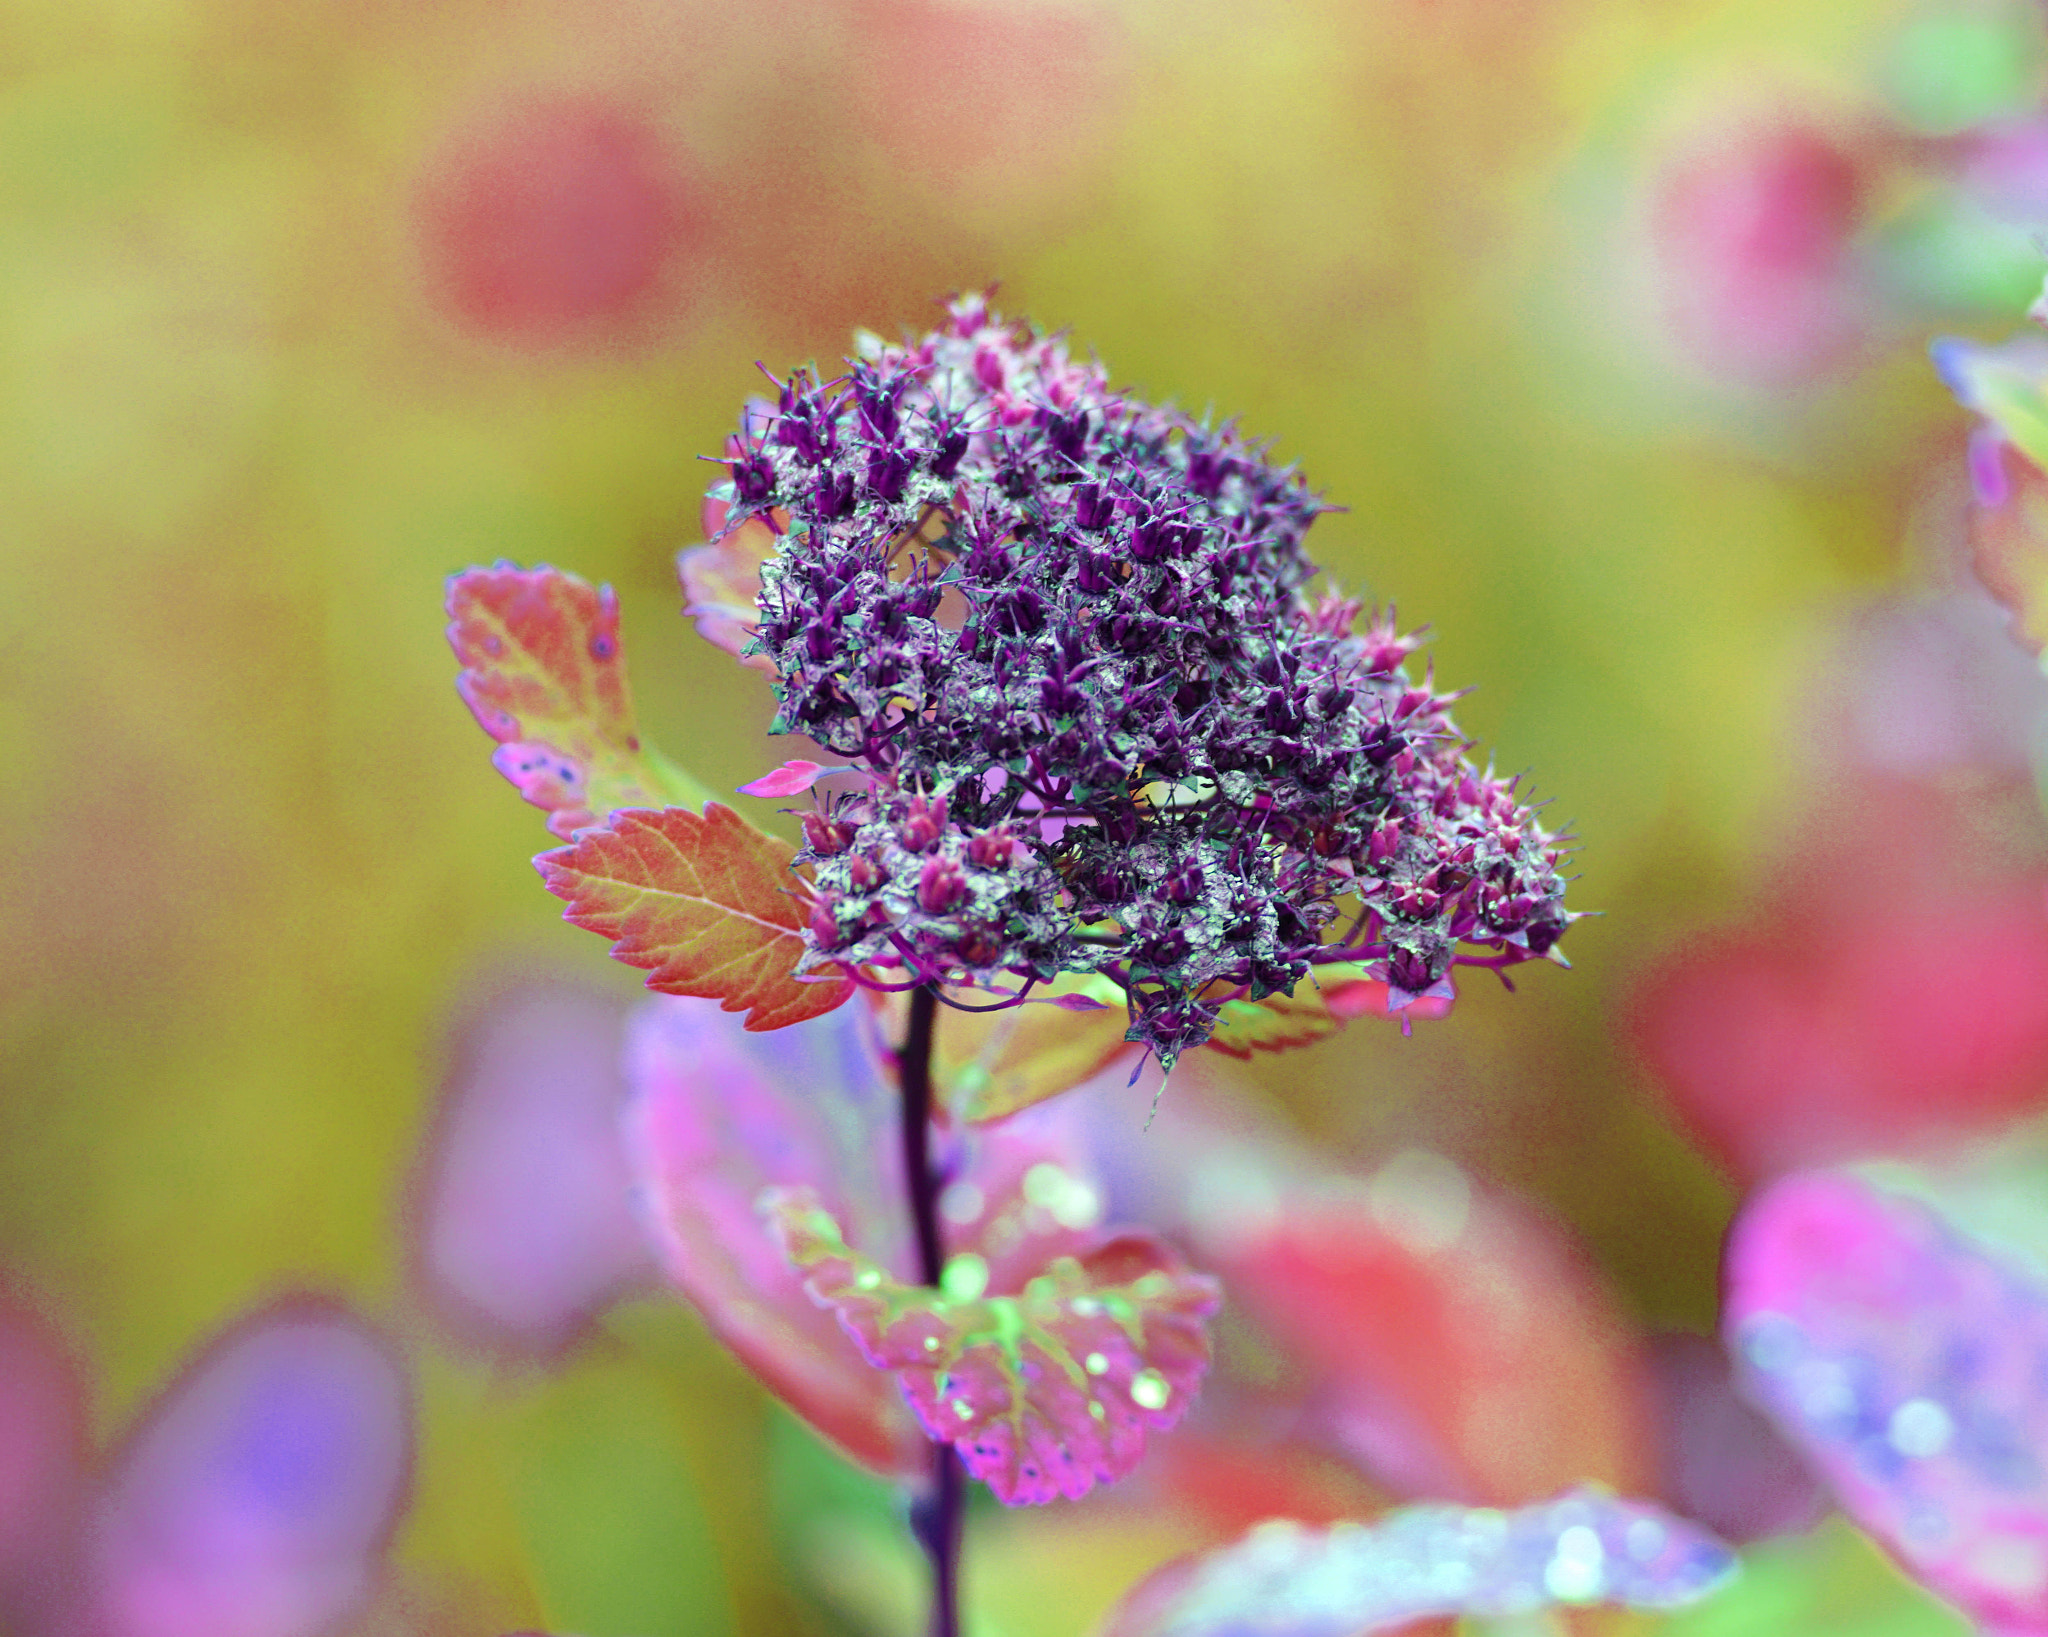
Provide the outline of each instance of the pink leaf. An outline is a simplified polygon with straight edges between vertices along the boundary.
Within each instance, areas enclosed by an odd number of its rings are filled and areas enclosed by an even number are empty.
[[[400,1508],[410,1459],[410,1410],[405,1379],[381,1340],[348,1311],[322,1302],[281,1303],[239,1324],[186,1369],[132,1436],[101,1504],[90,1553],[89,1585],[95,1604],[93,1629],[107,1637],[312,1637],[343,1622],[370,1598]]]
[[[1542,1607],[1604,1603],[1663,1610],[1693,1603],[1723,1583],[1734,1570],[1733,1554],[1705,1532],[1652,1506],[1587,1488],[1508,1513],[1440,1505],[1406,1507],[1375,1520],[1314,1530],[1286,1520],[1263,1523],[1235,1545],[1165,1566],[1125,1598],[1103,1637],[1364,1637],[1441,1616],[1522,1617]]]
[[[810,789],[819,778],[833,773],[851,771],[847,768],[826,766],[812,761],[798,759],[786,762],[776,769],[739,788],[737,793],[758,797],[775,798],[799,795]]]
[[[1161,1241],[1135,1233],[1109,1241],[1084,1260],[1063,1257],[1016,1296],[983,1296],[980,1269],[950,1263],[944,1291],[904,1284],[845,1242],[838,1224],[811,1190],[772,1190],[762,1198],[792,1263],[803,1270],[813,1298],[832,1307],[873,1366],[897,1372],[905,1395],[931,1438],[952,1443],[971,1472],[1011,1505],[1077,1497],[1132,1470],[1143,1453],[1146,1430],[1172,1427],[1190,1405],[1209,1358],[1205,1323],[1220,1301],[1215,1281],[1186,1271]]]
[[[667,1275],[762,1383],[854,1458],[883,1473],[913,1478],[928,1469],[928,1447],[889,1379],[871,1367],[832,1316],[809,1298],[754,1203],[765,1186],[808,1187],[869,1247],[878,1264],[906,1278],[912,1265],[902,1188],[897,1102],[851,1010],[772,1034],[748,1033],[708,1004],[663,1000],[641,1008],[630,1024],[626,1060],[633,1096],[626,1119],[627,1146],[650,1236]],[[991,1292],[1014,1293],[1050,1261],[1097,1239],[1104,1198],[1071,1117],[1056,1105],[962,1134],[943,1157],[951,1182],[941,1196],[941,1227],[950,1250],[983,1258]]]
[[[418,1248],[419,1272],[428,1292],[459,1329],[498,1347],[545,1355],[570,1343],[597,1311],[650,1271],[649,1254],[629,1204],[630,1178],[617,1125],[626,1090],[618,1062],[623,1023],[620,1007],[572,989],[534,984],[495,996],[461,1037],[426,1161]]]
[[[1783,1178],[1748,1201],[1730,1234],[1725,1273],[1724,1333],[1752,1394],[1807,1456],[1857,1523],[1884,1542],[1910,1574],[1993,1630],[2048,1632],[2048,1392],[2039,1363],[2048,1353],[2048,1285],[1948,1226],[1931,1210],[1843,1172],[1804,1172]]]
[[[715,1332],[767,1388],[858,1462],[881,1473],[912,1478],[929,1467],[926,1445],[900,1401],[827,1314],[810,1301],[754,1208],[765,1186],[810,1186],[852,1222],[886,1267],[908,1269],[910,1261],[893,1099],[869,1056],[851,1010],[771,1034],[748,1033],[710,1004],[678,1000],[653,1002],[634,1014],[625,1057],[633,1096],[626,1118],[627,1147],[648,1232],[664,1270]]]

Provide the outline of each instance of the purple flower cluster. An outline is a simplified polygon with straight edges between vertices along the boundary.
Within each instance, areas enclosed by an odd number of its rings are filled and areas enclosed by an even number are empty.
[[[947,326],[910,345],[869,344],[837,380],[796,371],[773,404],[758,406],[730,450],[729,527],[763,518],[779,537],[763,573],[755,651],[775,664],[779,731],[803,733],[870,773],[869,791],[831,801],[805,822],[819,890],[808,958],[868,976],[890,967],[914,983],[1045,981],[1064,971],[1105,975],[1128,996],[1131,1035],[1166,1061],[1207,1039],[1223,1002],[1291,990],[1316,964],[1361,960],[1404,1001],[1442,982],[1465,942],[1493,945],[1495,967],[1548,952],[1567,924],[1557,845],[1502,782],[1473,770],[1441,696],[1404,673],[1416,640],[1332,593],[1312,600],[1303,536],[1324,507],[1292,469],[1277,468],[1235,433],[1113,391],[1101,366],[968,297],[951,305]]]

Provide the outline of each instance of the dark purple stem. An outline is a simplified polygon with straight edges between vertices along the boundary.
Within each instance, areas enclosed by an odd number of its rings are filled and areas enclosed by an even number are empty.
[[[903,1161],[923,1284],[938,1287],[944,1263],[938,1216],[940,1181],[931,1162],[930,1135],[932,1104],[931,1055],[938,1001],[934,988],[924,985],[911,993],[907,1031],[898,1056],[903,1102]],[[958,1570],[965,1497],[962,1469],[948,1444],[933,1443],[933,1482],[930,1491],[912,1506],[911,1527],[931,1560],[933,1579],[930,1637],[959,1637]]]

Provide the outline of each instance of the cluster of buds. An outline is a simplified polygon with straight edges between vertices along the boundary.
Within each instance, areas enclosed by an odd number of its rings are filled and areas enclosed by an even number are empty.
[[[1335,594],[1311,599],[1303,536],[1324,507],[1299,478],[1234,432],[1114,392],[1101,366],[967,298],[952,305],[946,327],[910,345],[869,344],[836,380],[798,370],[729,448],[728,528],[759,518],[776,532],[750,649],[774,663],[779,731],[803,733],[868,773],[872,793],[812,819],[806,853],[821,886],[809,957],[882,983],[877,966],[940,984],[1099,971],[1129,998],[1132,1037],[1166,1060],[1207,1038],[1222,1002],[1290,990],[1319,962],[1364,961],[1404,999],[1440,984],[1456,958],[1501,965],[1548,952],[1566,926],[1558,846],[1502,782],[1472,768],[1442,697],[1407,674],[1415,639]],[[1007,856],[991,867],[974,856],[995,835]]]
[[[804,818],[805,856],[814,866],[817,890],[808,925],[812,952],[856,971],[881,966],[905,966],[920,974],[940,973],[986,986],[1018,971],[1045,982],[1073,960],[1060,877],[1001,824],[973,829],[951,822],[947,801],[888,788],[839,799]]]

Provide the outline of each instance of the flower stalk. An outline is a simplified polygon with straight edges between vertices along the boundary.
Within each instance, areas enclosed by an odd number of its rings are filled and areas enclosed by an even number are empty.
[[[931,1159],[932,1055],[938,996],[929,984],[911,992],[906,1032],[897,1057],[902,1098],[902,1136],[905,1184],[911,1213],[921,1283],[939,1288],[945,1263],[937,1210],[941,1181]],[[933,1442],[931,1488],[913,1505],[911,1525],[932,1566],[932,1607],[929,1637],[959,1637],[958,1563],[963,1530],[965,1490],[959,1462],[949,1444]]]

